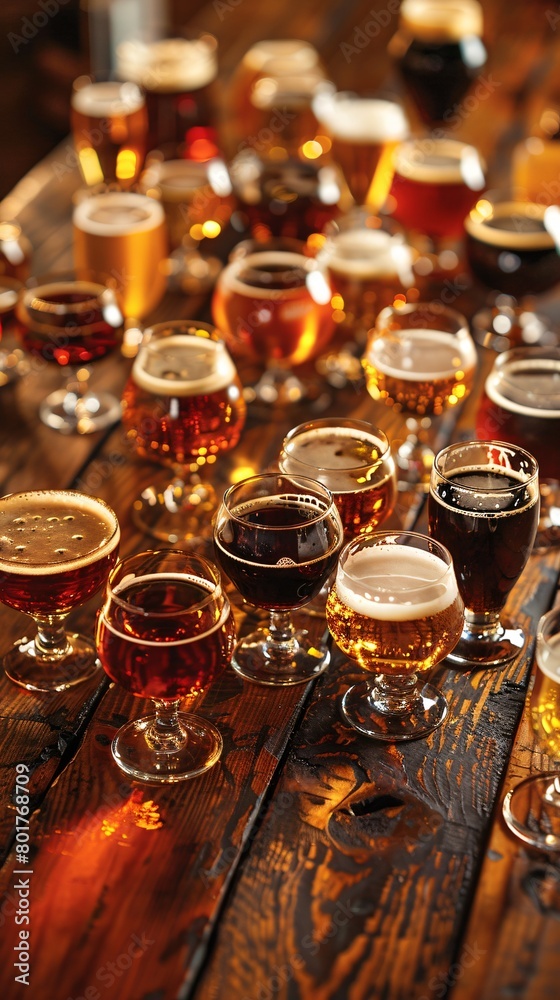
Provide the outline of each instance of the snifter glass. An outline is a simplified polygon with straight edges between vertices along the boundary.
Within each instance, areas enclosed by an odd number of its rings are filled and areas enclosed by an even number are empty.
[[[19,295],[15,310],[17,332],[28,355],[50,364],[57,364],[67,375],[65,387],[50,394],[40,405],[39,414],[42,421],[59,432],[86,434],[105,428],[118,421],[121,413],[119,399],[110,392],[90,389],[90,366],[115,350],[121,341],[125,322],[120,297],[111,278],[98,272],[81,269],[76,271],[30,279]]]
[[[97,620],[96,637],[98,653],[104,669],[113,681],[138,698],[151,698],[156,713],[130,721],[118,731],[112,743],[112,754],[119,767],[133,778],[160,783],[173,783],[199,775],[215,764],[223,749],[222,737],[215,726],[197,715],[179,711],[181,699],[191,699],[207,687],[227,666],[235,639],[235,627],[229,603],[222,589],[219,572],[211,562],[197,555],[171,550],[142,552],[120,561],[109,576],[104,602]]]
[[[426,536],[411,532],[385,531],[361,536],[347,543],[340,554],[335,583],[328,597],[326,613],[328,627],[340,649],[363,669],[376,675],[375,679],[359,682],[351,687],[342,698],[342,713],[347,722],[364,735],[387,741],[404,741],[427,735],[443,722],[447,714],[447,702],[438,689],[423,680],[453,648],[460,636],[463,622],[463,608],[450,554],[444,546]]]
[[[210,519],[216,503],[215,492],[209,477],[201,478],[202,468],[212,466],[221,455],[237,445],[245,422],[246,408],[239,377],[219,331],[213,326],[194,320],[175,320],[155,325],[146,331],[123,393],[123,423],[127,438],[139,455],[170,470],[165,478],[146,487],[133,506],[133,520],[144,532],[154,537],[172,542],[207,534],[211,531]]]
[[[291,612],[304,606],[318,594],[334,569],[343,537],[341,520],[330,491],[319,483],[301,476],[269,473],[249,478],[230,487],[225,493],[214,520],[214,543],[216,559],[246,602],[270,612],[269,624],[241,639],[232,656],[232,666],[243,678],[266,685],[279,686],[305,683],[324,671],[331,661],[328,647],[314,638],[306,629],[297,629],[291,621]]]
[[[434,453],[432,443],[435,420],[463,402],[471,390],[477,365],[477,355],[466,318],[461,314],[436,302],[400,303],[382,310],[369,334],[363,361],[368,392],[377,403],[392,407],[393,411],[401,414],[406,422],[406,436],[395,455],[403,482],[427,488]]]
[[[518,346],[557,343],[557,334],[548,318],[535,311],[535,296],[551,291],[560,281],[560,207],[519,199],[506,192],[485,193],[474,205],[464,222],[467,259],[473,275],[489,292],[488,305],[476,312],[472,320],[474,337],[484,346],[499,351]]]
[[[503,807],[505,821],[514,834],[527,844],[541,850],[557,852],[560,848],[560,772],[556,769],[526,778],[506,794]],[[530,695],[530,716],[541,749],[554,761],[560,760],[560,608],[556,607],[541,617],[538,625],[536,644],[536,671],[533,690]]]
[[[41,490],[7,495],[0,499],[0,601],[9,607],[29,615],[38,626],[35,638],[21,637],[3,659],[4,672],[16,683],[30,690],[43,691],[62,691],[94,676],[99,668],[95,647],[89,638],[65,630],[64,623],[71,610],[84,603],[101,589],[117,556],[120,532],[116,515],[102,500],[70,490]]]
[[[514,659],[524,647],[525,637],[522,629],[503,625],[501,615],[508,596],[521,574],[531,554],[537,530],[539,515],[538,465],[534,457],[522,448],[500,441],[467,441],[450,445],[437,454],[432,469],[428,509],[430,534],[444,544],[452,554],[459,587],[465,606],[465,618],[462,636],[449,658],[451,663],[468,667],[485,667],[500,666]]]

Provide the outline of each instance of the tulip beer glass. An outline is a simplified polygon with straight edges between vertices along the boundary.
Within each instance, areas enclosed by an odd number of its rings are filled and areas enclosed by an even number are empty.
[[[132,777],[154,782],[176,782],[201,774],[217,761],[222,749],[222,737],[214,726],[198,716],[179,712],[180,699],[194,696],[208,686],[227,666],[236,634],[229,603],[222,590],[219,573],[214,565],[201,557],[177,550],[143,552],[125,559],[117,564],[109,577],[104,603],[98,617],[96,635],[99,657],[106,672],[111,679],[136,697],[153,699],[156,713],[130,722],[119,730],[112,743],[112,753],[119,767]]]
[[[306,630],[296,630],[290,619],[290,612],[304,606],[318,594],[334,568],[343,537],[342,524],[330,491],[317,482],[300,476],[271,473],[253,477],[229,487],[215,517],[214,538],[216,557],[221,567],[246,601],[270,613],[270,624],[243,638],[235,649],[231,664],[237,673],[249,680],[266,685],[288,685],[307,682],[325,670],[330,662],[330,653],[327,647],[314,640]]]
[[[116,559],[120,535],[119,525],[115,514],[102,500],[73,491],[61,490],[42,490],[8,495],[0,499],[0,601],[9,607],[28,614],[38,625],[36,638],[21,637],[4,657],[3,665],[8,676],[16,683],[30,690],[61,691],[93,676],[99,667],[94,646],[87,637],[64,631],[64,620],[73,608],[84,603],[101,589]]]
[[[376,675],[375,680],[356,683],[344,695],[342,709],[345,719],[360,733],[383,740],[402,741],[426,735],[442,723],[448,713],[446,700],[433,685],[419,683],[454,647],[461,633],[463,610],[450,554],[441,544],[420,534],[396,531],[362,535],[346,544],[340,555],[335,583],[328,597],[326,613],[328,627],[341,650],[366,670]]]

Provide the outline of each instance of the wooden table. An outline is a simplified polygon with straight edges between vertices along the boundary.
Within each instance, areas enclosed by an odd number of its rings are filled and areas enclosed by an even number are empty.
[[[60,694],[32,694],[1,678],[0,762],[2,777],[0,904],[2,996],[13,998],[155,1000],[430,1000],[448,995],[454,1000],[557,997],[560,971],[560,869],[555,858],[529,854],[508,833],[500,815],[503,795],[522,775],[552,766],[535,744],[524,707],[538,618],[555,601],[560,552],[552,550],[532,557],[506,608],[506,616],[524,627],[529,639],[520,657],[501,671],[460,672],[441,668],[437,678],[451,706],[447,723],[428,738],[405,745],[384,745],[361,737],[341,720],[338,701],[357,669],[338,652],[332,669],[308,686],[272,690],[245,683],[229,669],[196,706],[221,729],[226,747],[219,763],[203,776],[176,786],[158,787],[128,781],[112,761],[109,744],[118,726],[147,708],[102,677]],[[59,382],[59,372],[34,364],[29,375],[0,394],[0,494],[23,489],[72,487],[107,499],[121,520],[124,553],[150,545],[131,524],[130,504],[155,471],[132,455],[120,427],[87,437],[62,437],[37,421],[38,402]],[[461,124],[461,137],[475,137],[489,158],[494,183],[503,181],[510,145],[521,134],[528,101],[553,71],[557,43],[547,4],[496,1],[486,6],[493,91]],[[365,53],[347,62],[341,47],[381,4],[309,2],[291,6],[288,26],[284,4],[226,3],[201,6],[192,21],[219,36],[224,83],[245,49],[259,37],[303,36],[316,43],[339,87],[356,86],[366,72],[378,84],[390,68],[384,47],[394,28],[394,14]],[[2,205],[3,214],[19,218],[35,249],[33,265],[37,272],[70,264],[70,199],[79,182],[74,170],[55,170],[68,152],[64,145],[28,175]],[[214,467],[217,487],[224,487],[241,469],[259,471],[274,461],[283,433],[308,415],[303,407],[288,412],[251,413],[236,452]],[[364,392],[338,389],[326,413],[368,418],[397,436],[401,425]],[[15,790],[19,763],[29,770],[31,803],[29,868],[15,864]],[[477,386],[449,435],[471,437],[477,398],[492,356],[481,349]],[[13,955],[29,900],[30,986],[16,983]],[[96,383],[120,392],[131,363],[113,356],[96,367]],[[201,314],[205,303],[169,295],[153,319]],[[425,526],[422,506],[403,493],[395,516],[398,524]],[[1,653],[22,632],[22,616],[1,607]],[[72,615],[73,624],[90,631],[98,600]],[[476,296],[467,290],[453,304],[472,314]],[[259,613],[238,610],[240,628],[247,631]]]

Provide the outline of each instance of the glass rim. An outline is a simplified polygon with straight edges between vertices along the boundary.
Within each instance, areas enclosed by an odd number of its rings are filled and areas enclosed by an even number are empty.
[[[430,314],[436,317],[441,316],[445,316],[454,320],[461,329],[464,329],[470,336],[470,325],[465,315],[451,307],[433,300],[425,300],[427,301],[409,302],[405,302],[400,306],[390,305],[383,308],[378,315],[376,319],[375,328],[383,329],[383,324],[391,317],[414,315]]]
[[[491,493],[516,492],[539,477],[539,468],[537,460],[530,452],[518,445],[496,439],[484,440],[474,440],[453,442],[440,450],[435,456],[432,467],[443,480],[449,482],[452,478],[440,468],[440,460],[442,456],[446,456],[453,451],[457,451],[472,446],[482,447],[486,445],[518,454],[528,460],[533,467],[533,471],[526,479],[512,485],[492,487]],[[467,493],[478,494],[485,491],[479,487],[461,483],[458,487]],[[457,467],[464,470],[464,465]],[[507,467],[503,466],[504,470],[507,471]]]
[[[202,340],[210,339],[218,343],[225,343],[224,333],[214,324],[193,319],[177,319],[151,324],[144,330],[141,348],[149,348],[154,339],[159,337],[163,339],[177,335],[197,336],[196,331],[202,329],[209,337],[201,337]],[[170,331],[167,336],[166,331]]]
[[[337,572],[343,573],[351,579],[359,582],[360,578],[347,571],[345,565],[354,548],[357,552],[368,548],[381,547],[387,539],[386,547],[390,548],[391,544],[388,540],[394,538],[394,545],[402,545],[406,547],[406,542],[398,541],[403,537],[412,541],[421,540],[423,545],[410,545],[411,548],[420,548],[435,555],[439,553],[445,558],[440,558],[443,569],[441,575],[432,580],[421,582],[419,586],[411,587],[410,592],[420,591],[439,582],[450,570],[454,572],[454,562],[450,551],[444,544],[434,537],[415,531],[386,529],[363,535],[359,535],[345,543],[339,554]]]
[[[286,447],[300,434],[323,428],[354,428],[370,436],[378,437],[383,449],[375,460],[351,466],[339,466],[319,465],[308,462],[298,457],[290,456],[301,465],[320,472],[346,471],[376,467],[387,457],[391,455],[391,448],[389,440],[385,432],[380,428],[359,419],[348,418],[326,417],[303,422],[292,428],[285,436],[281,445],[280,457],[284,454]],[[282,473],[286,476],[290,473]],[[308,478],[313,479],[312,475]]]
[[[160,619],[181,618],[203,609],[218,597],[229,603],[222,586],[222,581],[219,569],[212,561],[197,553],[191,553],[186,550],[173,548],[167,549],[144,550],[138,553],[134,553],[119,559],[108,575],[106,587],[106,596],[116,603],[120,607],[136,615],[147,615],[151,618]],[[113,580],[117,573],[134,561],[142,558],[166,555],[171,554],[182,555],[199,562],[213,576],[213,580],[198,574],[197,578],[208,583],[214,582],[213,590],[209,591],[207,596],[196,604],[179,612],[176,610],[147,612],[141,607],[124,600],[113,586]],[[161,570],[156,574],[149,575],[161,577],[165,575],[170,575],[170,571],[164,574]],[[137,576],[125,576],[121,582],[128,579],[137,579]],[[183,571],[182,576],[188,575]]]
[[[323,511],[318,512],[317,516],[309,520],[302,521],[300,526],[310,526],[324,519],[331,509],[335,511],[338,518],[338,511],[331,491],[321,483],[314,479],[297,474],[290,474],[280,471],[267,473],[256,474],[231,485],[223,494],[222,503],[231,518],[236,522],[246,526],[246,522],[236,515],[230,506],[230,502],[234,492],[242,487],[260,480],[274,480],[280,477],[295,483],[300,482],[311,488],[309,496],[316,499],[315,493],[323,494],[319,499],[328,500],[328,504]],[[254,526],[258,531],[269,532],[283,532],[292,530],[299,525],[277,526],[259,524]],[[287,496],[288,490],[278,491],[253,497],[252,500],[259,499]]]
[[[38,312],[56,315],[64,315],[69,312],[78,313],[97,307],[102,300],[107,297],[107,293],[116,298],[116,290],[100,281],[87,279],[67,277],[58,277],[54,276],[44,281],[40,280],[36,285],[25,284],[20,291],[20,300],[26,309],[31,310],[42,304]],[[79,294],[83,292],[84,297],[78,301],[68,302],[57,302],[49,301],[47,295],[66,294]]]
[[[23,574],[27,568],[45,567],[46,573],[42,575],[65,572],[83,563],[90,555],[97,553],[100,558],[112,551],[119,542],[121,533],[119,520],[113,508],[103,499],[77,490],[51,488],[53,489],[29,489],[6,494],[0,498],[0,505],[7,500],[16,500],[31,496],[44,495],[51,498],[70,496],[81,501],[84,509],[88,510],[92,506],[99,506],[107,512],[112,523],[111,533],[97,549],[89,549],[82,555],[55,563],[42,560],[37,562],[28,560],[24,563],[19,563]],[[4,560],[0,555],[0,565],[9,565],[9,560]],[[86,561],[84,565],[88,566],[90,562]]]
[[[551,608],[538,619],[536,638],[549,647],[549,643],[551,636],[560,636],[560,605],[556,605]],[[553,632],[546,634],[551,622],[557,618],[557,626]]]

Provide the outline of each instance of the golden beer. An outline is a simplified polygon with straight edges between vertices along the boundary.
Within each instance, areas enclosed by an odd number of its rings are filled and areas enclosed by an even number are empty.
[[[534,686],[531,696],[531,714],[532,722],[540,744],[553,759],[560,760],[560,633],[545,636],[541,631],[537,637],[536,656],[537,667]]]
[[[75,82],[71,102],[71,119],[74,142],[83,179],[88,186],[116,180],[122,188],[130,188],[138,178],[146,153],[147,131],[147,116],[145,99],[139,87],[132,82],[94,82],[88,77],[82,77]]]
[[[73,216],[75,267],[102,276],[110,275],[116,281],[121,294],[123,310],[127,317],[142,318],[154,309],[163,296],[166,288],[165,260],[167,253],[167,241],[164,210],[159,202],[144,195],[131,192],[114,191],[93,194],[76,205]]]

